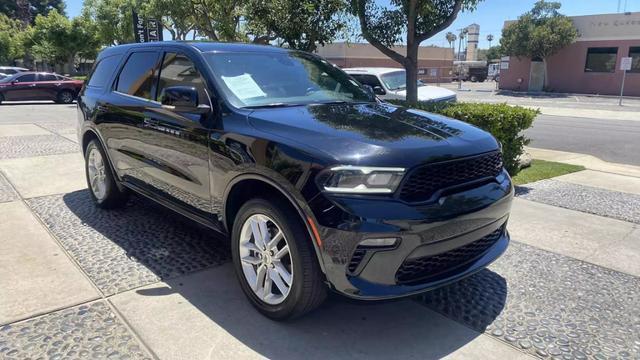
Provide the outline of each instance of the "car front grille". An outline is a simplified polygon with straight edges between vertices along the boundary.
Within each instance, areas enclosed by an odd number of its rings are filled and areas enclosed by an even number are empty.
[[[428,281],[429,278],[433,278],[475,260],[483,254],[500,239],[505,227],[501,226],[500,228],[480,239],[458,248],[439,254],[409,259],[405,260],[396,273],[396,283],[403,285],[408,285]]]
[[[502,171],[503,163],[500,151],[494,151],[476,156],[425,165],[412,170],[409,174],[407,179],[402,183],[399,194],[399,199],[409,202],[417,202],[429,200],[437,191],[454,186],[463,185],[467,183],[485,178],[496,177]]]

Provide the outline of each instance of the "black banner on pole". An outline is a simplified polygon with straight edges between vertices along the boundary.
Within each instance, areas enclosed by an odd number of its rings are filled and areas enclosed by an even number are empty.
[[[148,42],[147,29],[144,20],[139,18],[138,15],[135,11],[132,11],[133,21],[133,26],[135,42],[139,43],[143,43]]]
[[[155,19],[148,19],[147,22],[147,40],[150,41],[163,41],[163,34],[162,27],[159,21]]]
[[[155,19],[146,19],[140,18],[136,12],[132,10],[133,22],[133,26],[135,42],[140,43],[150,42],[155,41],[163,41],[163,37],[162,26],[159,20]]]

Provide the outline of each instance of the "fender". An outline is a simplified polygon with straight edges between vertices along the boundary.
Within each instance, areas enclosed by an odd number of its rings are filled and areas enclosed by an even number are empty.
[[[298,213],[306,228],[314,248],[318,262],[323,273],[326,274],[324,263],[322,260],[322,251],[314,240],[316,237],[312,228],[307,219],[310,219],[317,224],[317,220],[311,211],[305,211],[298,201],[288,192],[283,187],[273,180],[263,175],[256,173],[243,173],[233,178],[226,186],[223,197],[223,204],[225,205],[222,210],[222,219],[224,219],[224,226],[228,233],[231,234],[229,229],[227,229],[226,214],[226,206],[229,194],[236,184],[244,180],[258,180],[264,182],[277,189],[280,193],[286,197],[288,201],[292,204]]]

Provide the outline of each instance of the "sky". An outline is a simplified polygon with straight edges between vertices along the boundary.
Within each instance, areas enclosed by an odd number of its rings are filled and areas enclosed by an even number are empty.
[[[449,31],[456,33],[461,29],[473,23],[480,24],[480,39],[479,48],[488,48],[489,44],[485,37],[489,34],[494,35],[493,45],[497,44],[504,21],[515,19],[521,14],[531,9],[536,0],[485,0],[480,3],[475,11],[460,13],[454,23],[447,29],[422,43],[423,45],[449,46],[444,35]],[[562,7],[560,11],[564,14],[569,16],[588,15],[610,13],[616,13],[618,5],[618,0],[561,0]],[[83,0],[66,0],[66,7],[67,15],[71,17],[79,15]],[[640,0],[620,0],[621,11],[625,10],[631,12],[640,12]],[[389,0],[376,0],[381,5]]]

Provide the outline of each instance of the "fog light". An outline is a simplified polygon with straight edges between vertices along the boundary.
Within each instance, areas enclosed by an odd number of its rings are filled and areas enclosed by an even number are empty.
[[[371,239],[366,239],[360,242],[359,244],[360,246],[373,247],[392,247],[396,245],[398,240],[397,238],[369,238]]]

